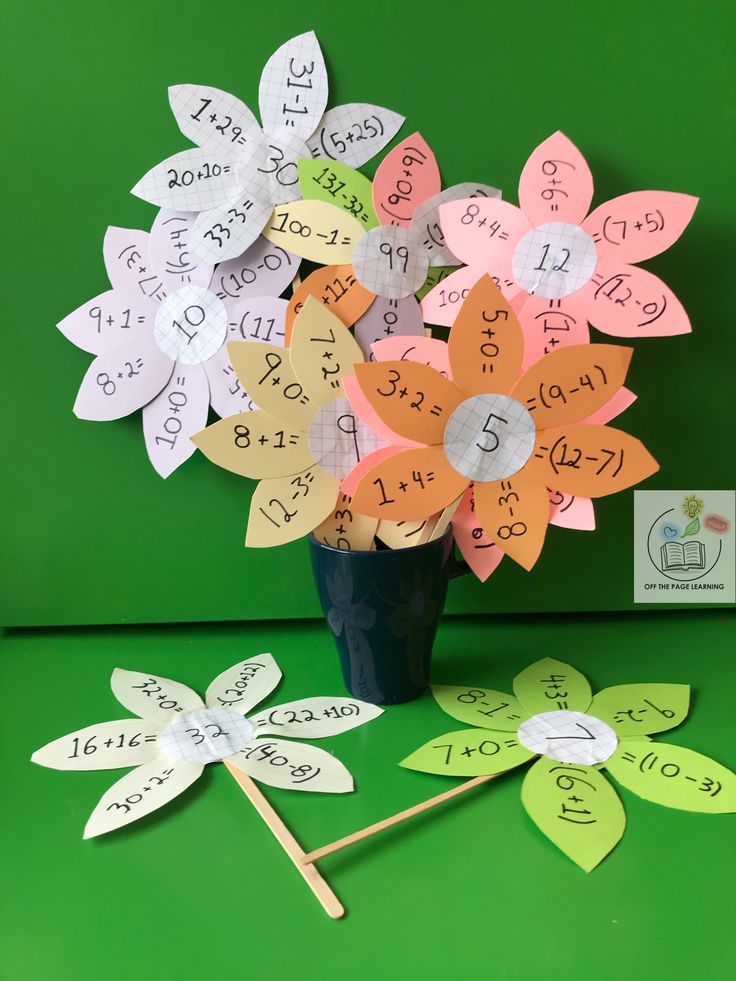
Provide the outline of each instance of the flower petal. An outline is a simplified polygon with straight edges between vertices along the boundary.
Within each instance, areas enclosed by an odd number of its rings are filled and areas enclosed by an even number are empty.
[[[333,548],[357,551],[367,551],[371,549],[378,524],[378,520],[353,511],[351,507],[351,499],[347,494],[341,493],[336,503],[336,508],[314,531],[314,535],[317,540]]]
[[[332,793],[350,793],[354,788],[353,778],[341,762],[323,749],[302,743],[271,738],[255,739],[251,745],[228,759],[226,763],[246,773],[258,781],[271,786],[292,790]]]
[[[303,280],[289,302],[286,324],[286,344],[289,345],[295,319],[309,296],[315,297],[342,321],[348,327],[352,326],[365,312],[375,300],[375,295],[361,285],[355,275],[352,265],[332,265],[316,269]]]
[[[441,190],[441,180],[436,159],[432,150],[420,134],[416,132],[407,137],[390,151],[377,167],[373,182],[373,202],[380,223],[408,227],[418,206]]]
[[[446,244],[439,218],[439,206],[452,201],[474,198],[501,198],[501,191],[488,185],[465,182],[445,189],[420,203],[413,215],[411,224],[412,232],[425,250],[432,266],[457,265],[459,261]]]
[[[358,219],[366,230],[379,225],[372,201],[372,186],[370,180],[354,168],[338,161],[326,166],[322,160],[300,159],[298,163],[299,185],[302,196],[306,199],[317,199],[336,205]]]
[[[274,345],[256,341],[230,342],[227,346],[228,355],[240,382],[256,404],[279,420],[294,428],[306,431],[316,408],[310,401],[291,366],[288,352]]]
[[[474,395],[484,393],[507,394],[518,380],[523,355],[524,341],[520,326],[508,302],[489,276],[485,274],[471,290],[461,307],[449,336],[448,347],[453,383],[464,392]]]
[[[232,341],[260,341],[284,347],[286,328],[286,317],[288,306],[287,299],[265,295],[258,297],[251,297],[241,300],[231,300],[226,303],[228,314],[228,339]]]
[[[139,297],[147,297],[159,304],[166,297],[166,291],[160,278],[149,262],[149,249],[150,237],[149,233],[138,229],[126,229],[110,225],[105,232],[103,244],[103,257],[107,273],[113,288],[129,295]]]
[[[148,253],[151,267],[161,280],[167,294],[184,286],[191,284],[207,288],[210,284],[214,268],[212,264],[198,264],[191,254],[192,232],[197,216],[189,212],[183,212],[160,209],[153,223],[148,242],[149,246]]]
[[[533,151],[523,169],[519,184],[519,201],[522,209],[534,226],[551,222],[567,222],[579,225],[588,213],[593,194],[593,179],[586,160],[575,145],[559,130],[550,136]]]
[[[250,718],[251,723],[255,726],[259,737],[271,733],[280,736],[308,739],[328,737],[342,733],[371,721],[381,715],[384,710],[378,706],[355,699],[340,697],[317,696],[281,704],[265,710]]]
[[[591,531],[595,530],[595,516],[593,503],[589,498],[567,495],[555,490],[548,490],[551,504],[550,523],[556,526],[572,530]]]
[[[527,667],[514,678],[513,685],[514,692],[524,708],[531,715],[558,710],[571,710],[585,712],[591,704],[592,694],[590,686],[584,675],[566,663],[548,657],[537,661]]]
[[[400,446],[390,445],[376,450],[372,453],[362,459],[354,468],[349,475],[342,480],[340,485],[340,489],[343,493],[352,497],[358,484],[362,477],[375,467],[377,463],[403,452],[405,447]]]
[[[371,345],[372,360],[381,361],[410,361],[427,365],[445,377],[450,378],[450,367],[447,343],[439,339],[425,336],[423,332],[421,336],[407,336],[405,326],[402,325],[400,336],[385,337],[374,341]]]
[[[687,684],[655,684],[629,684],[610,687],[602,690],[595,695],[589,709],[590,714],[607,722],[619,736],[657,733],[676,727],[688,716],[690,688]]]
[[[233,160],[211,150],[195,147],[180,152],[165,159],[148,171],[132,189],[131,193],[152,204],[172,210],[195,212],[207,211],[232,199],[238,194],[241,187],[240,160],[236,164]]]
[[[332,204],[316,200],[303,200],[276,206],[271,217],[263,231],[264,236],[277,245],[307,260],[325,265],[350,263],[356,242],[366,233],[356,218]]]
[[[456,731],[437,736],[426,743],[400,762],[400,766],[422,772],[468,777],[501,773],[519,766],[533,758],[533,754],[505,731],[496,731],[485,728],[475,728]]]
[[[161,351],[152,334],[141,332],[129,339],[108,349],[96,357],[89,367],[80,386],[74,406],[74,413],[80,419],[108,421],[128,415],[150,402],[166,385],[174,369],[174,362]]]
[[[204,708],[204,704],[199,695],[187,686],[170,679],[138,672],[115,668],[111,677],[111,688],[115,697],[123,706],[136,715],[147,720],[167,723],[179,713]]]
[[[251,411],[257,407],[240,383],[228,356],[227,345],[223,345],[215,355],[203,364],[208,381],[210,393],[210,402],[214,411],[222,418]]]
[[[527,772],[522,786],[521,797],[525,809],[542,833],[547,837],[581,868],[589,872],[598,865],[620,840],[625,830],[626,818],[623,806],[615,790],[602,774],[593,767],[562,764],[542,756]]]
[[[328,95],[327,73],[322,52],[315,33],[310,31],[291,38],[283,44],[270,56],[262,72],[259,88],[259,107],[264,130],[277,134],[296,135],[305,140],[313,133],[324,112]]]
[[[681,236],[691,219],[698,203],[698,198],[680,193],[665,191],[640,191],[622,195],[604,203],[591,213],[581,226],[593,237],[600,257],[618,263],[635,263],[652,257],[666,250]]]
[[[502,551],[528,571],[535,565],[543,546],[550,515],[550,503],[546,487],[524,469],[503,480],[488,482],[476,482],[474,486],[475,511],[481,526]]]
[[[458,497],[468,485],[468,481],[450,466],[441,447],[432,446],[405,450],[380,462],[360,480],[353,496],[353,507],[359,512],[383,519],[397,520],[406,519],[415,520],[432,515],[440,511]]]
[[[230,308],[231,301],[240,301],[257,297],[278,297],[292,281],[299,270],[301,259],[284,249],[272,243],[260,235],[241,257],[221,264],[217,267],[211,283],[211,289]]]
[[[455,409],[462,399],[462,394],[454,385],[431,367],[411,361],[392,361],[355,365],[355,375],[362,391],[372,406],[389,428],[408,438],[430,444],[441,442],[446,424]]]
[[[245,543],[247,547],[269,547],[293,541],[311,532],[322,523],[335,506],[339,485],[339,481],[316,465],[296,475],[262,480],[253,494]]]
[[[196,448],[190,437],[206,425],[210,398],[209,386],[206,373],[201,364],[187,365],[177,364],[169,383],[157,397],[144,406],[142,415],[145,444],[149,458],[154,468],[161,477],[166,478],[172,473],[194,453]]]
[[[190,245],[193,259],[199,263],[215,264],[238,258],[257,241],[273,211],[272,202],[258,186],[254,186],[249,182],[239,196],[229,198],[223,203],[199,214],[193,226]]]
[[[389,354],[373,357],[372,347],[374,343],[384,341],[398,341],[400,345],[410,345],[414,343],[403,338],[416,338],[419,343],[427,340],[420,307],[414,295],[399,299],[389,299],[377,296],[367,311],[355,325],[355,338],[366,361],[379,360],[403,360],[403,347],[400,353]],[[418,360],[410,357],[406,360]],[[445,343],[438,342],[445,348]]]
[[[703,813],[731,813],[736,811],[736,774],[708,757],[686,748],[666,743],[631,740],[627,740],[620,743],[613,756],[604,764],[614,778],[625,787],[642,798],[667,807]]]
[[[604,425],[621,414],[631,405],[636,401],[637,397],[632,391],[622,386],[602,407],[590,415],[585,417],[582,421],[588,424]]]
[[[497,730],[516,732],[520,725],[528,716],[515,696],[495,690],[477,687],[441,685],[431,685],[432,693],[440,708],[453,718],[470,725]]]
[[[381,418],[371,403],[364,394],[355,376],[347,376],[342,379],[343,388],[353,410],[360,420],[380,438],[401,448],[409,446],[418,447],[425,445],[422,441],[412,440],[393,431]],[[349,493],[345,484],[343,489]]]
[[[249,712],[275,690],[283,675],[278,665],[270,653],[263,653],[254,657],[246,659],[220,673],[209,685],[206,692],[206,708],[225,708],[245,714]]]
[[[189,762],[171,762],[160,759],[141,765],[120,779],[103,795],[86,824],[83,838],[88,839],[110,832],[133,822],[153,812],[184,792],[202,773],[205,764]]]
[[[61,333],[80,349],[97,355],[141,332],[153,330],[157,306],[148,299],[127,291],[113,289],[95,297],[66,316],[57,326]]]
[[[466,492],[458,509],[453,516],[452,523],[454,539],[463,557],[475,575],[481,582],[485,582],[495,570],[503,558],[504,553],[483,529],[480,525],[474,510],[474,488],[470,487]]]
[[[337,106],[327,111],[320,121],[308,145],[313,157],[342,162],[352,167],[359,167],[372,158],[391,141],[406,119],[399,114],[379,106],[365,103],[352,103]]]
[[[169,86],[168,92],[171,109],[181,132],[196,145],[229,156],[235,156],[252,142],[261,140],[261,129],[252,111],[239,99],[227,92],[211,86],[191,84]]]
[[[159,754],[158,739],[162,726],[152,722],[142,722],[138,719],[125,719],[117,721],[110,721],[91,725],[54,740],[34,752],[31,759],[35,764],[59,770],[94,770],[113,769],[134,766],[156,758]]]
[[[422,299],[421,308],[425,322],[441,326],[451,327],[463,303],[472,289],[484,274],[485,270],[478,266],[467,266],[456,270],[438,282]],[[505,265],[505,271],[500,275],[488,274],[507,300],[512,300],[519,292],[519,288],[512,278],[510,259]]]
[[[287,429],[284,424],[261,409],[227,417],[192,435],[191,443],[199,448],[210,461],[223,468],[239,475],[255,479],[280,477],[297,473],[307,468],[314,462],[308,446],[307,436],[303,431]]]
[[[647,337],[677,335],[690,332],[692,328],[686,312],[674,293],[655,275],[638,267],[607,261],[600,261],[592,278],[580,291],[580,297],[584,304],[587,317],[591,324],[603,332],[620,337]]]
[[[641,442],[628,434],[608,426],[579,424],[538,432],[534,453],[525,467],[538,476],[548,486],[569,494],[595,498],[617,492],[638,483],[658,470],[659,466]]]
[[[458,270],[458,265],[449,265],[445,266],[430,266],[428,273],[427,278],[421,288],[417,291],[416,297],[419,302],[440,282],[447,278],[452,273]]]
[[[291,339],[290,354],[291,367],[313,407],[322,407],[343,393],[341,380],[345,375],[354,375],[354,365],[363,359],[362,352],[349,330],[335,314],[313,297],[308,297],[295,320]]]
[[[590,336],[584,302],[579,291],[557,300],[552,300],[523,293],[516,296],[512,305],[516,311],[524,337],[524,357],[522,366],[524,370],[561,346],[584,344],[589,342]]]
[[[616,345],[582,344],[557,349],[536,362],[522,377],[513,388],[511,395],[530,412],[538,430],[578,422],[603,407],[622,388],[633,352],[633,348]]]
[[[497,268],[511,268],[511,257],[518,242],[532,227],[528,219],[519,208],[498,198],[469,198],[452,202],[440,206],[440,221],[446,244],[453,254],[466,263],[484,271],[497,272]]]

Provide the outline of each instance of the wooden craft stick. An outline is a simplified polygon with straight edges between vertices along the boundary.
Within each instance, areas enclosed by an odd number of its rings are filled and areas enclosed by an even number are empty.
[[[325,846],[303,855],[301,860],[304,864],[313,863],[336,852],[409,819],[458,796],[502,774],[490,774],[476,777],[450,790],[354,833]]]
[[[344,908],[320,873],[312,864],[305,861],[305,853],[286,825],[252,779],[246,774],[225,760],[224,764],[265,822],[299,871],[322,906],[329,916],[334,919],[342,918],[345,912]]]

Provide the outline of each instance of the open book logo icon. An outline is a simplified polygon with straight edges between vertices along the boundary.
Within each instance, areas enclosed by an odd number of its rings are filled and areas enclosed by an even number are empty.
[[[666,572],[677,570],[687,571],[694,570],[705,570],[706,548],[703,542],[692,540],[684,543],[669,541],[661,546],[660,553],[661,571]]]

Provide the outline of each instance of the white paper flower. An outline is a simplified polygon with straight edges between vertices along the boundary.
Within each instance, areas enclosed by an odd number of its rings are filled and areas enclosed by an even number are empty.
[[[99,723],[63,736],[33,753],[33,763],[60,770],[96,770],[136,766],[103,795],[86,824],[84,838],[96,837],[136,821],[177,797],[201,775],[207,763],[224,761],[261,782],[284,789],[341,793],[353,791],[353,779],[343,764],[327,751],[296,741],[292,737],[320,738],[339,734],[377,718],[384,710],[374,705],[346,697],[312,697],[282,704],[245,717],[278,686],[282,673],[272,656],[266,653],[238,663],[217,676],[207,689],[205,700],[185,685],[157,676],[115,668],[110,682],[115,698],[138,718]]]
[[[145,175],[132,190],[134,194],[158,206],[201,213],[193,228],[192,252],[199,262],[215,262],[240,256],[263,229],[275,205],[291,202],[299,197],[297,158],[324,157],[358,166],[370,159],[391,140],[404,121],[402,116],[380,107],[361,103],[338,106],[324,114],[328,93],[327,71],[316,35],[311,31],[288,40],[267,60],[259,84],[259,105],[262,127],[249,107],[231,94],[209,86],[179,85],[169,88],[170,105],[182,133],[198,145],[162,161]]]

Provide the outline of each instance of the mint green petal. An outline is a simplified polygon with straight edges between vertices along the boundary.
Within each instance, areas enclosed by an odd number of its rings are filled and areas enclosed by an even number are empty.
[[[736,774],[708,757],[686,748],[662,742],[642,742],[627,740],[622,742],[605,765],[614,778],[625,787],[644,799],[669,807],[703,813],[728,813],[736,811]]]
[[[315,199],[327,202],[340,208],[357,218],[366,230],[376,227],[379,223],[372,201],[372,184],[362,173],[340,162],[300,158],[297,163],[300,189],[304,199]]]
[[[588,681],[579,671],[560,661],[550,658],[544,658],[530,665],[517,675],[513,682],[513,691],[529,715],[559,710],[572,710],[586,712],[592,701],[592,692]]]
[[[433,266],[429,269],[427,278],[425,282],[415,294],[417,299],[420,300],[441,281],[446,278],[453,272],[460,268],[459,266]]]
[[[516,732],[519,726],[528,716],[515,696],[499,691],[475,687],[440,685],[431,685],[432,692],[439,706],[450,716],[464,723],[496,730]]]
[[[689,708],[690,686],[681,684],[626,684],[603,689],[595,695],[589,709],[590,714],[608,723],[619,736],[633,736],[656,733],[673,728],[678,725],[686,718]]]
[[[587,872],[596,867],[621,839],[626,823],[624,808],[614,788],[598,770],[592,767],[558,763],[542,756],[527,772],[522,786],[521,797],[526,811],[541,831],[571,859]]]
[[[401,762],[400,766],[424,772],[454,776],[470,777],[500,773],[518,766],[533,758],[534,754],[529,751],[507,732],[484,729],[465,729],[441,735],[429,741]]]

